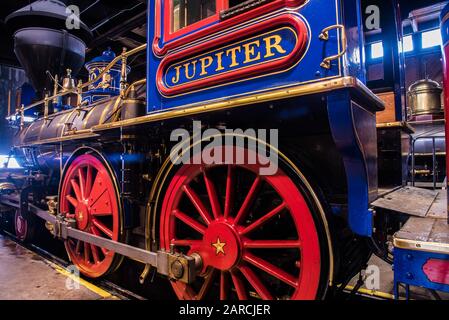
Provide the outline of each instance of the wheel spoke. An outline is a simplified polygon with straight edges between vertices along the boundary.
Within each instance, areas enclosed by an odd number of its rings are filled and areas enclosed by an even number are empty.
[[[227,300],[228,298],[228,292],[229,288],[227,280],[226,273],[225,271],[221,271],[220,276],[220,300]]]
[[[244,241],[243,246],[248,249],[290,249],[299,248],[301,245],[301,241],[297,240],[248,240]]]
[[[224,210],[224,218],[228,218],[232,209],[232,205],[234,193],[233,187],[233,168],[230,164],[227,168],[226,189],[225,201]]]
[[[95,246],[92,244],[90,245],[92,254],[94,260],[94,264],[96,264],[100,262],[99,254],[98,249],[99,248]]]
[[[171,242],[171,244],[173,244],[176,246],[185,246],[189,247],[198,246],[202,244],[202,241],[198,240],[188,240],[190,239],[183,240],[173,239]]]
[[[94,216],[108,216],[112,215],[113,207],[112,209],[110,195],[108,190],[106,190],[90,207],[90,213]]]
[[[205,296],[209,290],[212,284],[216,274],[217,269],[213,269],[210,273],[210,274],[206,276],[203,284],[200,290],[196,296],[196,300],[203,300]]]
[[[78,205],[78,200],[77,200],[71,196],[69,195],[67,195],[66,198],[72,205],[72,206],[76,208]]]
[[[114,214],[108,210],[110,212],[97,212],[91,211],[90,213],[94,216],[110,216]]]
[[[84,260],[86,264],[89,264],[90,262],[90,245],[88,243],[84,242]]]
[[[82,242],[79,240],[77,240],[76,244],[75,251],[77,255],[80,255],[81,246]]]
[[[206,168],[203,168],[203,175],[206,187],[210,201],[214,218],[217,219],[221,217],[222,215],[221,207],[218,198],[217,194],[216,189],[213,182],[210,178],[206,170]]]
[[[231,277],[238,296],[239,300],[248,300],[248,299],[244,283],[242,281],[238,275],[233,271],[231,273]]]
[[[103,185],[102,179],[101,179],[99,174],[98,174],[93,184],[89,197],[89,202],[90,206],[93,206],[102,196],[106,191],[107,193],[107,188],[104,186]]]
[[[206,230],[206,227],[192,218],[188,216],[184,213],[178,210],[175,210],[173,213],[176,218],[177,218],[193,229],[202,234],[204,234]]]
[[[93,233],[96,237],[97,236],[101,237],[100,231],[94,226],[92,226],[91,229],[92,235]],[[101,250],[105,256],[110,252],[106,249],[102,247],[100,247]]]
[[[251,205],[255,199],[258,191],[261,185],[262,179],[260,176],[257,176],[252,185],[234,221],[234,225],[239,225],[241,221],[245,218],[248,212]]]
[[[286,205],[287,204],[283,203],[277,207],[267,214],[266,214],[248,226],[240,232],[239,231],[240,235],[244,235],[249,233],[260,227],[266,223],[271,219],[281,212],[285,207],[286,209]]]
[[[78,169],[79,184],[81,196],[83,200],[84,200],[87,194],[86,195],[85,188],[85,179],[83,170],[81,167],[79,168]]]
[[[97,219],[92,219],[92,223],[102,232],[110,238],[112,239],[113,237],[113,231],[111,230],[107,227],[101,222]]]
[[[79,185],[78,184],[75,179],[71,179],[71,182],[72,188],[78,201],[79,202],[83,200]]]
[[[86,198],[89,197],[92,189],[92,167],[89,165],[88,165],[86,170],[87,170],[85,186],[85,192]]]
[[[244,276],[253,287],[261,298],[265,300],[273,300],[272,296],[264,285],[253,271],[247,266],[244,265],[239,267],[239,269],[242,273]]]
[[[206,223],[208,226],[211,222],[211,216],[206,208],[196,193],[190,187],[185,185],[183,188],[184,191],[200,214],[203,219]]]
[[[289,274],[277,267],[268,262],[249,253],[245,253],[243,256],[243,260],[247,262],[264,271],[274,277],[295,288],[298,286],[297,280],[293,276]]]

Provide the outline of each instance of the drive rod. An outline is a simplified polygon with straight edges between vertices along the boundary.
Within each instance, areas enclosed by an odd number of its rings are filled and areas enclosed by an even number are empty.
[[[70,238],[82,241],[96,246],[101,247],[127,257],[133,260],[149,265],[156,268],[158,273],[186,283],[192,283],[196,275],[196,271],[201,264],[200,256],[192,257],[172,252],[160,251],[155,252],[149,251],[84,232],[74,228],[76,221],[68,220],[62,215],[56,216],[51,214],[47,211],[41,209],[34,205],[28,203],[28,212],[33,214],[53,225],[54,229],[53,233],[55,237],[65,240]],[[1,195],[0,202],[4,205],[20,209],[20,200],[19,196],[11,195]]]

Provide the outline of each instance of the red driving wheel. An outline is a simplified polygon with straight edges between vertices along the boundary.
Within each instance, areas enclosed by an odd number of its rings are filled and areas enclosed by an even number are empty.
[[[161,246],[168,251],[173,244],[176,251],[191,255],[198,254],[202,260],[202,269],[195,283],[188,285],[176,281],[172,281],[172,286],[179,299],[237,299],[244,300],[252,298],[273,299],[318,299],[323,269],[318,231],[310,208],[304,196],[290,177],[279,168],[275,175],[267,176],[258,175],[262,166],[258,164],[236,165],[220,164],[208,166],[192,164],[185,164],[175,174],[168,186],[162,205],[162,213],[160,225]]]
[[[120,242],[121,227],[120,208],[117,188],[114,183],[110,169],[96,156],[89,154],[84,154],[77,157],[69,166],[64,176],[60,194],[60,212],[66,213],[66,217],[75,219],[78,229],[99,236]],[[93,278],[101,277],[116,269],[121,258],[113,252],[103,248],[77,240],[71,239],[64,243],[69,256],[73,264],[77,266],[84,275]]]

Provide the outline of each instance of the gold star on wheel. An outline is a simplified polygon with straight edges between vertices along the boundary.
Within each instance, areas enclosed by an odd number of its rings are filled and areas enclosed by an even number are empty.
[[[219,238],[217,238],[217,242],[212,244],[213,248],[214,246],[216,250],[216,255],[219,255],[221,252],[223,255],[225,254],[224,247],[226,244],[227,243],[221,242]]]

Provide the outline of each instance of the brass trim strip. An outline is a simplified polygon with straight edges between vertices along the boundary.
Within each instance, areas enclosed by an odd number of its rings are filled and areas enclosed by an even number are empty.
[[[379,129],[391,128],[396,127],[402,127],[402,128],[410,133],[414,133],[415,131],[413,127],[409,124],[406,122],[397,121],[397,122],[380,123],[376,124],[376,128]]]
[[[167,111],[158,111],[147,115],[132,119],[128,119],[112,123],[94,126],[92,128],[92,132],[142,124],[162,120],[220,110],[224,110],[242,106],[301,96],[305,95],[321,93],[347,88],[355,88],[360,90],[364,95],[373,100],[380,105],[385,104],[361,82],[357,79],[353,77],[342,77],[336,79],[318,82],[269,92],[222,101],[202,105],[178,107]]]
[[[444,24],[449,18],[449,11],[441,20],[441,24]]]
[[[449,244],[441,243],[429,242],[414,240],[405,239],[401,239],[394,237],[394,242],[393,240],[394,247],[401,249],[430,252],[442,254],[449,254]]]

